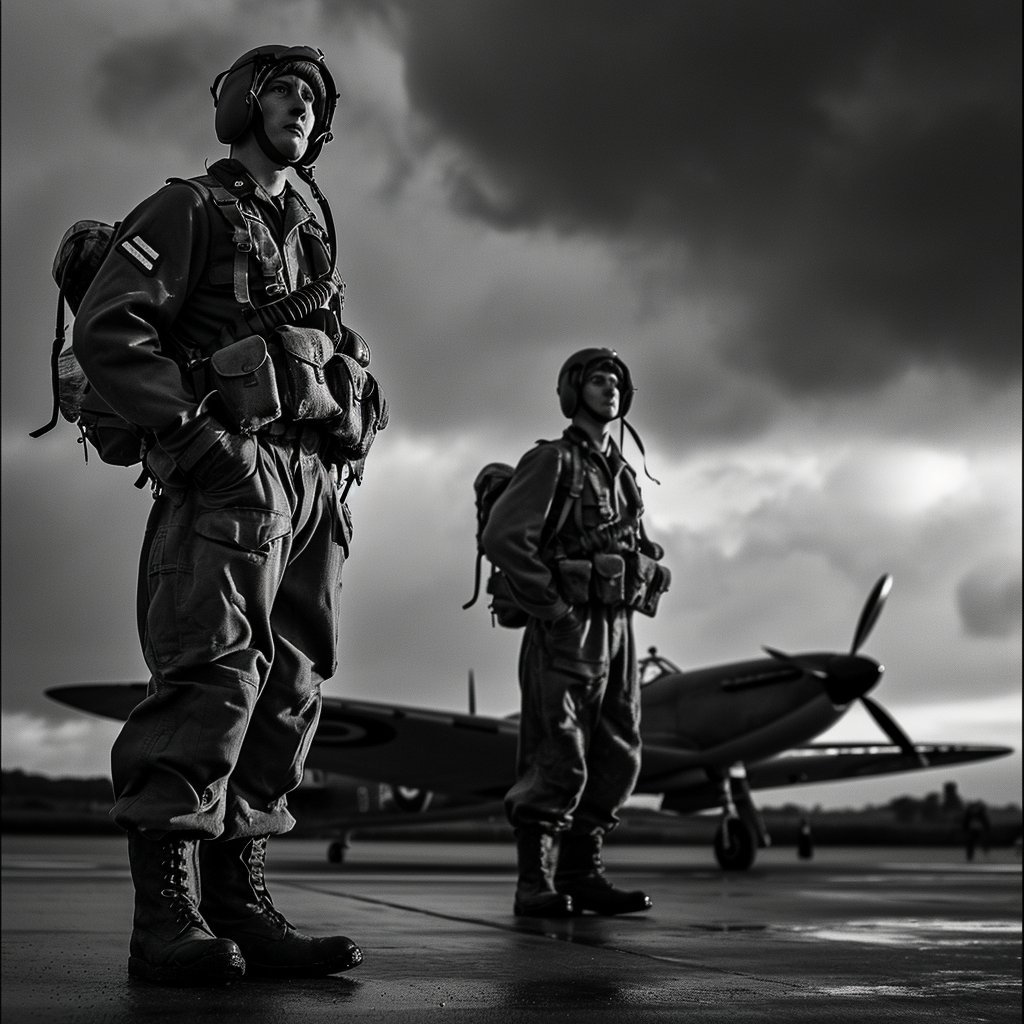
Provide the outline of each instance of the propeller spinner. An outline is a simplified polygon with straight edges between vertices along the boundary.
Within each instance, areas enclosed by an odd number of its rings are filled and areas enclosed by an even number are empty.
[[[892,717],[878,702],[867,696],[867,692],[875,686],[884,672],[884,667],[872,659],[858,653],[877,622],[892,587],[893,580],[890,574],[884,574],[874,585],[861,612],[854,634],[849,655],[831,655],[823,665],[817,658],[814,665],[798,656],[794,656],[767,646],[763,648],[772,658],[791,664],[821,681],[824,689],[832,703],[841,707],[859,699],[878,726],[903,753],[916,758],[923,768],[928,765],[927,758],[916,749],[909,738]]]

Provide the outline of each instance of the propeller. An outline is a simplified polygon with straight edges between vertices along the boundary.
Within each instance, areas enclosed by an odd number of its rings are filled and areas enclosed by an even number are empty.
[[[927,757],[922,753],[916,750],[913,744],[896,722],[881,705],[866,695],[861,695],[860,699],[869,713],[882,730],[901,750],[905,754],[916,758],[922,767],[928,767],[929,763]]]
[[[928,759],[915,749],[913,743],[892,717],[878,702],[867,696],[867,692],[876,685],[884,672],[884,667],[872,659],[859,655],[859,651],[875,626],[892,588],[893,580],[891,575],[885,573],[874,585],[862,609],[854,634],[849,654],[829,656],[822,667],[820,656],[813,661],[766,646],[762,649],[773,658],[797,668],[821,681],[833,705],[844,706],[859,698],[878,726],[905,755],[916,757],[923,768],[928,766]]]
[[[885,574],[877,581],[867,599],[863,608],[855,631],[850,654],[855,655],[866,640],[878,619],[887,599],[892,587],[893,579],[891,575]]]
[[[476,702],[475,679],[473,669],[469,669],[468,676],[468,697],[469,715],[476,715]]]

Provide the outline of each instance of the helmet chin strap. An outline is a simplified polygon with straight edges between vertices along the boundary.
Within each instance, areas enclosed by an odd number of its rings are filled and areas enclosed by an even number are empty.
[[[254,109],[251,124],[251,129],[259,147],[267,158],[281,167],[292,167],[297,166],[297,161],[292,161],[276,148],[265,132],[261,107],[258,98],[253,96]]]
[[[333,277],[337,262],[337,245],[336,228],[329,202],[315,180],[312,166],[304,166],[297,160],[290,160],[275,147],[267,135],[264,126],[262,112],[258,97],[253,96],[254,106],[251,129],[259,147],[268,159],[282,167],[292,167],[299,177],[308,185],[323,214],[328,235],[331,266],[325,277]]]

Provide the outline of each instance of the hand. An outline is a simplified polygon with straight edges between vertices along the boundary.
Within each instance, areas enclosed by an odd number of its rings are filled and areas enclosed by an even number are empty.
[[[190,473],[192,481],[199,490],[208,492],[228,490],[253,476],[256,470],[258,457],[258,444],[252,437],[239,434],[224,433],[201,457]]]
[[[570,609],[567,613],[548,623],[548,635],[555,641],[575,635],[580,630],[582,623],[574,609]]]

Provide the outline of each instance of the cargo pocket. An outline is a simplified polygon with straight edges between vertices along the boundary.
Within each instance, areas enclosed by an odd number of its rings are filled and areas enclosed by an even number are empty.
[[[210,510],[199,513],[195,522],[195,531],[206,539],[251,553],[267,553],[273,542],[289,534],[291,529],[290,518],[283,513],[272,510],[255,508],[227,508]]]
[[[587,682],[592,682],[603,678],[608,672],[605,617],[598,609],[596,614],[591,614],[591,608],[583,607],[575,610],[572,628],[552,629],[552,623],[543,623],[543,642],[546,655],[552,668],[561,673],[577,677]]]
[[[335,501],[334,530],[334,540],[342,549],[346,558],[348,558],[353,530],[351,514],[349,507],[346,502]]]

